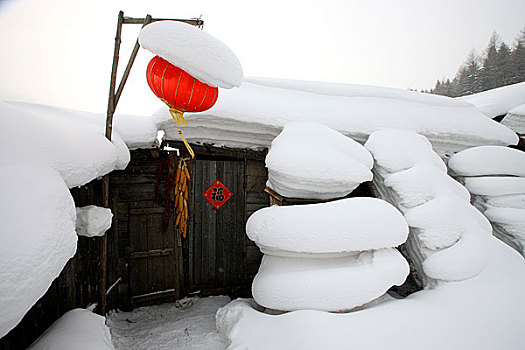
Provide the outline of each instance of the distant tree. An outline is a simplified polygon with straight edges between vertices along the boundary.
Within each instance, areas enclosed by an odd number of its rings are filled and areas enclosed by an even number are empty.
[[[511,84],[520,82],[525,81],[525,27],[520,31],[519,36],[515,39],[514,49],[511,54],[510,61],[511,61],[512,71]]]
[[[498,34],[494,32],[489,40],[489,44],[485,52],[485,56],[482,63],[480,78],[481,85],[483,90],[487,90],[492,89],[498,87],[497,81],[498,71],[498,48],[501,40]]]
[[[471,51],[467,58],[457,71],[455,77],[451,80],[448,78],[437,81],[434,88],[427,91],[430,93],[456,97],[475,93],[503,86],[525,81],[525,26],[520,32],[514,43],[513,47],[509,47],[506,43],[502,41],[499,35],[495,31],[491,36],[487,47],[482,54],[478,56],[475,51]]]
[[[511,51],[507,44],[506,45],[503,41],[500,45],[497,52],[496,63],[495,79],[495,83],[496,87],[499,87],[509,85],[511,82],[511,78],[513,74],[512,69],[511,55]]]
[[[480,71],[481,67],[479,61],[479,59],[474,51],[472,51],[467,58],[466,62],[460,68],[457,73],[455,79],[456,91],[456,95],[459,96],[471,94],[481,91],[482,88],[480,78]]]

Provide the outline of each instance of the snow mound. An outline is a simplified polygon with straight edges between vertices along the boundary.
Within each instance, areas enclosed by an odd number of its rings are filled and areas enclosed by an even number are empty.
[[[525,103],[525,82],[523,82],[474,94],[466,96],[460,97],[458,99],[472,104],[487,116],[493,118],[507,114],[512,109]]]
[[[525,242],[525,209],[521,208],[495,208],[490,208],[484,211],[484,215],[492,222],[496,223],[503,227],[510,235],[519,239]]]
[[[525,104],[523,104],[510,110],[501,122],[504,125],[511,129],[517,133],[521,134],[525,134]]]
[[[505,207],[512,208],[525,209],[525,194],[517,194],[515,195],[489,196],[482,196],[481,201],[484,204],[485,208],[490,207]]]
[[[309,198],[326,199],[343,197],[351,192],[361,183],[372,179],[371,169],[373,165],[373,159],[369,152],[363,146],[351,139],[321,124],[315,123],[290,123],[285,126],[283,130],[273,141],[270,149],[266,158],[266,165],[268,169],[268,179],[267,186],[286,197],[293,198]],[[316,142],[312,142],[312,137]]]
[[[470,200],[470,194],[466,188],[445,173],[440,171],[436,171],[436,167],[427,165],[417,165],[411,168],[394,173],[387,176],[384,181],[385,186],[392,188],[399,198],[399,202],[400,207],[411,208],[425,203],[444,193],[450,193],[454,195],[468,203]],[[425,178],[425,182],[420,180]]]
[[[14,166],[3,166],[0,175],[0,213],[2,213],[2,233],[0,237],[0,306],[1,313],[0,322],[0,337],[4,336],[22,319],[24,315],[45,292],[64,267],[67,261],[75,254],[77,238],[75,231],[75,205],[67,187],[59,173],[55,170],[18,164]]]
[[[387,199],[403,211],[410,228],[410,233],[406,247],[411,256],[417,273],[422,276],[422,284],[434,284],[435,280],[454,281],[472,278],[486,267],[487,252],[483,244],[483,237],[491,234],[491,227],[487,220],[469,203],[470,194],[462,186],[446,174],[446,167],[424,136],[402,130],[385,130],[372,133],[365,145],[371,152],[375,160],[374,172],[379,174],[373,178],[380,198]],[[478,242],[473,237],[481,237]]]
[[[329,253],[359,251],[391,247],[395,247],[405,242],[408,234],[408,227],[402,214],[390,204],[380,199],[363,197],[358,197],[334,201],[326,203],[290,206],[274,206],[261,209],[251,215],[246,224],[247,236],[263,249],[308,253]]]
[[[392,248],[360,253],[358,257],[347,257],[327,259],[290,258],[264,255],[259,272],[253,281],[252,292],[257,303],[267,308],[286,311],[297,310],[315,310],[334,311],[347,310],[364,304],[381,296],[393,285],[401,285],[405,280],[409,272],[409,266],[405,259],[396,249]]]
[[[485,269],[488,263],[488,243],[491,233],[474,226],[471,228],[463,231],[459,241],[450,247],[432,254],[423,261],[423,268],[426,274],[430,277],[438,280],[453,281],[460,281],[469,279],[475,277]]]
[[[50,326],[43,335],[34,342],[29,348],[31,350],[46,350],[50,349],[57,350],[84,349],[82,350],[114,350],[111,340],[110,330],[105,323],[105,317],[95,314],[87,309],[74,309],[67,312]]]
[[[432,166],[446,174],[447,168],[441,159],[432,149],[432,145],[427,138],[413,131],[397,129],[384,129],[372,133],[366,142],[365,146],[373,156],[376,163],[376,169],[381,173],[394,173],[414,167],[416,165],[427,165]]]
[[[498,146],[481,146],[464,150],[450,157],[448,166],[456,175],[463,176],[501,175],[512,175],[525,177],[525,152],[506,147]]]
[[[469,191],[472,194],[488,196],[496,196],[520,194],[525,194],[525,177],[494,176],[489,176],[485,177],[468,177],[464,179],[465,186]]]
[[[105,138],[105,119],[98,120],[82,112],[75,113],[64,110],[46,106],[12,102],[0,102],[0,129],[2,133],[1,143],[4,149],[0,161],[0,165],[7,164],[13,165],[17,164],[22,160],[26,163],[52,168],[58,171],[70,189],[88,183],[93,179],[104,175],[115,169],[124,169],[128,164],[130,157],[129,151],[122,139],[115,133],[112,143]],[[17,146],[15,151],[6,151],[14,146]],[[19,141],[23,135],[24,142]]]
[[[473,228],[479,229],[491,233],[491,225],[483,215],[467,202],[449,194],[442,194],[434,199],[411,209],[405,213],[405,217],[410,227],[414,229],[424,246],[430,249],[435,250],[449,247],[457,242],[462,235],[467,231]]]
[[[98,236],[99,237],[103,236],[107,230],[111,227],[112,219],[113,215],[110,209],[91,205],[90,206],[80,207],[76,207],[76,231],[78,235],[90,237]]]
[[[241,64],[231,49],[211,35],[191,25],[182,22],[172,21],[158,21],[147,25],[140,31],[139,40],[141,46],[159,56],[210,86],[228,88],[240,86],[243,75]]]
[[[391,300],[367,309],[343,314],[330,313],[311,310],[296,311],[278,315],[269,315],[256,310],[250,300],[236,300],[219,310],[216,315],[217,327],[228,339],[230,349],[248,349],[252,350],[267,349],[346,349],[350,347],[361,349],[402,349],[409,350],[476,349],[480,350],[501,349],[523,349],[523,325],[520,321],[525,313],[525,302],[522,294],[525,289],[525,264],[521,256],[495,238],[488,237],[486,247],[489,253],[488,265],[478,276],[465,281],[438,284],[435,289],[425,289],[401,300]]]

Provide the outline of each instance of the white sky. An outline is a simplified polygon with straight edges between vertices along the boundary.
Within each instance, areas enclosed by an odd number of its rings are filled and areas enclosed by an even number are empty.
[[[106,111],[111,65],[118,10],[123,10],[126,16],[143,17],[149,13],[154,17],[171,18],[188,18],[202,16],[205,30],[229,46],[240,59],[245,76],[270,77],[352,83],[416,89],[432,88],[437,78],[452,77],[472,48],[480,52],[487,46],[492,31],[498,32],[504,41],[511,45],[525,23],[525,0],[347,0],[301,0],[232,1],[202,0],[166,0],[162,1],[112,0],[73,1],[69,0],[0,0],[0,99],[17,99],[97,112]],[[145,80],[145,68],[152,54],[141,49],[116,112],[147,115],[162,105],[149,90]],[[124,25],[120,67],[124,69],[141,25]]]

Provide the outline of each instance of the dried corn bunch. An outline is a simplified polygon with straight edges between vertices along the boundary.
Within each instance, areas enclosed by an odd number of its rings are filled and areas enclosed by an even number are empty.
[[[174,204],[176,216],[175,226],[179,233],[184,238],[186,238],[189,215],[188,211],[189,191],[190,174],[186,163],[186,159],[182,158],[178,161],[178,166],[176,170],[174,196],[175,200]]]

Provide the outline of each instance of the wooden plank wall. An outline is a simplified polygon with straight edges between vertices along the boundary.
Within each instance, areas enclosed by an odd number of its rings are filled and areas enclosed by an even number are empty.
[[[264,192],[268,175],[267,169],[263,160],[246,160],[246,212],[245,214],[246,220],[256,211],[262,208],[270,206],[270,202],[268,194]],[[246,265],[245,270],[245,280],[252,281],[258,270],[262,258],[262,254],[257,246],[245,235],[246,254],[245,261]]]
[[[169,155],[165,152],[159,152],[155,150],[134,150],[132,154],[131,162],[125,170],[113,172],[110,181],[110,188],[113,195],[113,204],[118,217],[115,221],[117,228],[115,236],[110,240],[115,246],[110,254],[118,257],[118,264],[111,267],[112,275],[111,281],[122,279],[118,289],[120,308],[125,309],[165,301],[172,301],[184,295],[183,285],[182,248],[181,236],[175,235],[173,223],[175,215],[171,215],[167,231],[163,231],[162,223],[166,207],[155,199],[155,190],[157,182],[157,168],[160,162]],[[151,294],[169,290],[173,292]],[[171,159],[176,164],[177,160],[176,156]],[[166,184],[163,180],[161,188]]]

